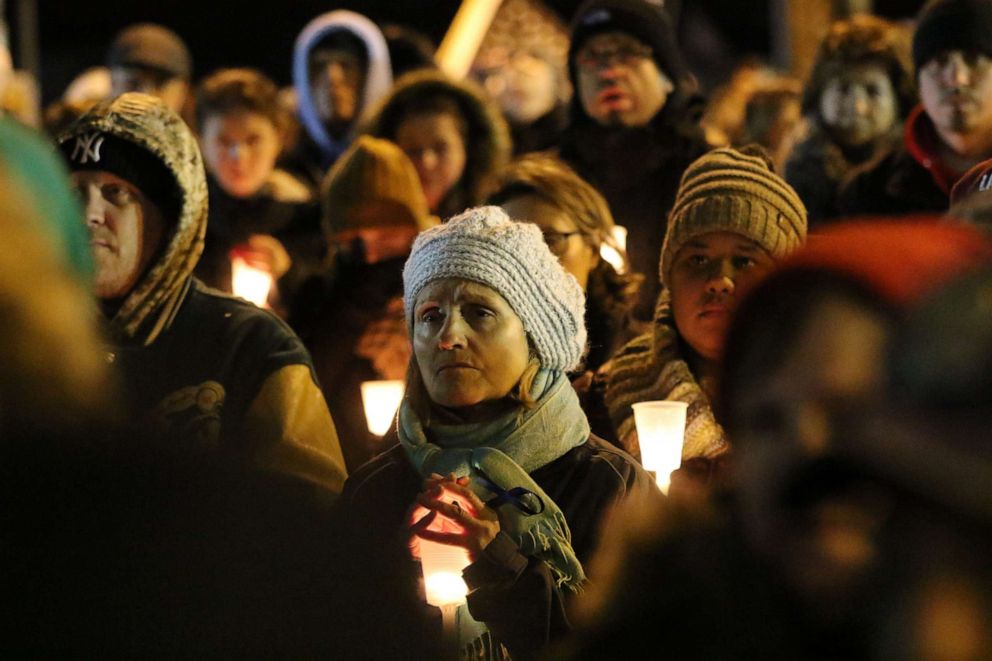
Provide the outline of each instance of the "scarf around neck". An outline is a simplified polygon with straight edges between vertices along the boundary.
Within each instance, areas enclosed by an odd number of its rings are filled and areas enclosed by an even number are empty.
[[[541,393],[534,407],[530,409],[517,408],[489,422],[458,425],[434,424],[427,429],[406,400],[401,404],[398,425],[399,438],[414,468],[425,478],[433,473],[471,477],[470,487],[485,502],[498,495],[487,486],[486,481],[504,491],[522,488],[541,501],[538,514],[529,514],[510,503],[499,504],[501,527],[518,545],[522,554],[539,558],[549,565],[558,585],[575,592],[580,591],[585,577],[583,569],[571,546],[571,533],[562,511],[528,474],[560,457],[588,440],[590,428],[574,390],[563,373],[541,369],[535,381],[535,393]]]
[[[604,400],[619,439],[629,439],[636,435],[632,404],[643,401],[664,400],[679,401],[688,403],[683,459],[700,457],[713,458],[727,451],[728,445],[722,428],[715,419],[708,397],[697,381],[680,350],[678,333],[670,306],[670,293],[666,288],[659,298],[651,330],[628,343],[609,363]]]

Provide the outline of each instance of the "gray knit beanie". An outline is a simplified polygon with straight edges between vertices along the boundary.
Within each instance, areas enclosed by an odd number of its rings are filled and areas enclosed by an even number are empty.
[[[721,148],[706,153],[691,164],[683,175],[670,216],[661,256],[660,275],[663,284],[668,284],[674,258],[685,243],[705,233],[724,231],[736,233],[754,241],[770,255],[778,260],[804,245],[807,231],[806,209],[795,190],[775,173],[767,157],[748,148],[739,151],[731,148]]]
[[[470,209],[443,224],[419,234],[403,271],[405,312],[412,335],[414,302],[422,288],[433,281],[448,278],[459,278],[485,285],[500,294],[519,317],[543,367],[547,369],[569,371],[577,366],[584,352],[586,340],[584,295],[576,280],[562,268],[545,244],[540,230],[535,224],[512,221],[500,207],[488,206]]]

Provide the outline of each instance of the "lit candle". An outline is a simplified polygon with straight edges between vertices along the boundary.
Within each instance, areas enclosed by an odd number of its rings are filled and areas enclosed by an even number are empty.
[[[641,454],[642,464],[646,470],[653,471],[660,489],[667,495],[672,472],[679,468],[681,464],[686,419],[687,403],[672,401],[650,401],[633,404],[633,407]]]
[[[601,257],[607,262],[612,265],[617,272],[622,274],[625,270],[625,265],[624,260],[620,252],[612,246],[602,242],[600,249]],[[613,227],[612,235],[621,252],[626,250],[627,228],[617,225]]]
[[[460,547],[442,544],[422,539],[419,542],[426,599],[427,603],[439,607],[465,603],[468,589],[462,577],[462,570],[470,564],[467,549]]]
[[[248,263],[242,256],[233,252],[231,256],[232,280],[232,286],[233,294],[255,304],[260,307],[267,307],[267,302],[273,279],[272,274],[265,269],[261,269]]]
[[[369,381],[361,383],[361,391],[363,406],[368,428],[373,435],[381,437],[389,431],[397,409],[402,399],[404,392],[404,382],[400,380],[383,380],[379,381]]]

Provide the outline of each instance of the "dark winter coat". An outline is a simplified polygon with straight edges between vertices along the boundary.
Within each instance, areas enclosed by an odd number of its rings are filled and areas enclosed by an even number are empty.
[[[402,271],[406,256],[374,264],[367,264],[357,255],[340,253],[333,279],[324,289],[316,279],[308,282],[299,298],[291,320],[312,355],[316,372],[340,437],[346,464],[353,470],[365,463],[381,446],[382,440],[369,432],[364,414],[360,384],[365,381],[397,378],[397,374],[381,374],[371,359],[358,352],[359,344],[372,325],[378,323],[385,331],[389,320],[395,318],[394,330],[402,333],[397,338],[383,332],[379,338],[384,343],[401,343],[405,350],[408,344],[402,312]]]
[[[421,568],[409,555],[406,529],[408,512],[422,486],[422,480],[410,463],[402,447],[397,446],[360,468],[348,481],[341,503],[350,521],[347,534],[355,541],[355,561],[369,577],[368,589],[377,591],[382,599],[400,598],[407,602],[416,593]],[[463,571],[470,590],[468,604],[473,617],[485,622],[495,639],[506,646],[514,658],[528,658],[570,629],[564,599],[546,563],[523,555],[507,535],[498,535],[478,560]],[[580,562],[587,564],[597,543],[600,520],[617,500],[633,495],[642,495],[655,488],[648,474],[629,456],[592,435],[588,441],[530,474],[533,479],[562,510],[572,533],[571,544]],[[440,640],[439,621],[437,630],[428,637]],[[418,610],[438,612],[427,605]]]
[[[875,143],[855,154],[846,153],[817,122],[812,121],[806,136],[796,144],[785,163],[784,178],[797,192],[805,205],[810,228],[815,229],[818,224],[841,217],[839,198],[841,191],[848,181],[863,171],[869,170],[901,146],[902,134],[901,125]]]
[[[617,223],[628,229],[627,250],[633,271],[646,276],[633,314],[637,319],[650,320],[660,289],[659,262],[669,214],[683,173],[687,166],[709,148],[692,110],[671,108],[665,106],[648,126],[637,128],[614,128],[602,126],[573,108],[573,122],[563,135],[560,156],[584,178],[603,194]]]
[[[930,119],[920,105],[912,112],[906,122],[902,148],[894,151],[871,168],[857,175],[844,187],[840,197],[841,212],[846,216],[865,215],[902,215],[931,212],[945,212],[949,205],[949,193],[958,176],[943,165],[937,150],[937,135]]]
[[[292,261],[290,269],[278,282],[280,304],[288,308],[297,289],[307,276],[321,269],[327,247],[320,225],[320,209],[316,202],[283,200],[265,190],[249,198],[237,198],[228,194],[212,177],[208,177],[209,213],[203,253],[193,273],[208,286],[228,293],[232,293],[230,251],[237,246],[246,243],[252,235],[261,234],[273,236],[285,247]]]

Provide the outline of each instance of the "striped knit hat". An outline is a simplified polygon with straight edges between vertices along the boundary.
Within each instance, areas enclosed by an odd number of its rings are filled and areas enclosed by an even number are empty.
[[[403,272],[406,318],[412,334],[413,310],[417,295],[429,282],[449,278],[459,278],[485,285],[501,295],[520,319],[544,369],[568,371],[575,368],[584,353],[586,339],[584,295],[576,280],[562,268],[545,243],[539,228],[533,224],[512,221],[500,207],[488,206],[470,209],[441,225],[421,233],[416,240]]]
[[[660,276],[663,284],[669,283],[674,258],[685,243],[702,234],[723,231],[734,232],[754,241],[776,259],[795,251],[804,243],[807,229],[806,209],[794,189],[776,174],[765,156],[748,147],[740,151],[730,148],[720,148],[705,154],[689,166],[683,175],[669,221],[660,261]]]

